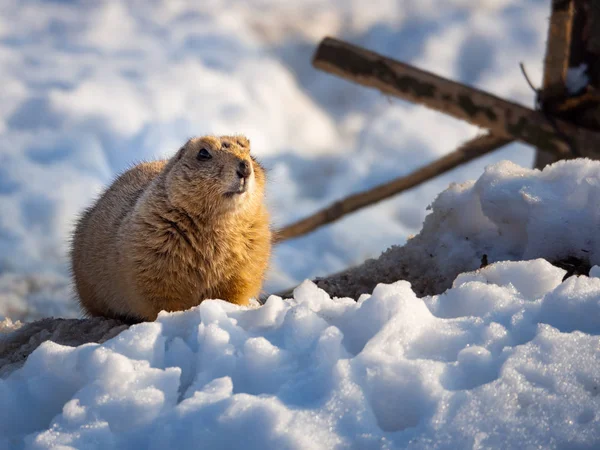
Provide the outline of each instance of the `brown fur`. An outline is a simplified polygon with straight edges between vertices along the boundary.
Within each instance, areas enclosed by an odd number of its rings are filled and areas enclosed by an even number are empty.
[[[268,213],[264,204],[265,173],[261,166],[250,156],[248,140],[241,136],[206,137],[191,139],[171,160],[142,163],[132,168],[117,178],[95,205],[86,211],[78,222],[72,244],[72,270],[81,305],[89,315],[133,320],[154,320],[161,310],[171,311],[188,309],[206,299],[217,298],[238,304],[247,304],[250,297],[257,297],[260,292],[271,250],[271,236]],[[247,181],[247,191],[241,194],[236,192],[242,183],[236,171],[241,161],[247,161],[252,172]],[[208,160],[198,160],[198,153],[204,147],[213,157]]]

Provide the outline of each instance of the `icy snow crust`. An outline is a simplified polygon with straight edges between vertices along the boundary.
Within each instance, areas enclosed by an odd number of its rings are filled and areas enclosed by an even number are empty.
[[[241,448],[245,449],[318,448],[599,448],[600,440],[600,267],[594,266],[589,276],[574,276],[562,281],[566,272],[543,259],[499,262],[458,276],[450,289],[440,295],[418,298],[406,281],[378,285],[371,295],[363,295],[359,300],[332,298],[306,280],[288,301],[272,295],[262,308],[244,308],[213,299],[189,311],[161,315],[156,322],[136,325],[101,345],[88,344],[73,348],[46,342],[31,355],[24,366],[0,382],[0,443],[7,447],[41,449],[61,445],[65,448]],[[578,256],[598,260],[600,163],[579,160],[558,163],[541,172],[524,169],[507,162],[491,166],[477,182],[453,186],[438,197],[422,233],[413,239],[444,240],[447,256],[473,258],[483,250],[520,259],[539,253],[547,257]]]

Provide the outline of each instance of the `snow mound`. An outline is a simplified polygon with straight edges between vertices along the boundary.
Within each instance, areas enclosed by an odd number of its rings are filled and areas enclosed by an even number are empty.
[[[524,168],[505,160],[489,166],[478,180],[452,184],[434,200],[430,208],[431,212],[425,219],[422,230],[402,247],[392,247],[376,260],[371,260],[360,266],[324,280],[320,280],[316,283],[332,295],[358,297],[361,293],[370,292],[377,282],[391,282],[401,279],[409,280],[418,295],[438,294],[449,288],[460,273],[477,269],[487,262],[528,260],[542,258],[553,262],[574,261],[587,268],[600,264],[600,184],[600,162],[585,159],[557,162],[541,171]]]
[[[189,311],[161,315],[156,322],[137,325],[101,345],[87,344],[74,348],[46,342],[31,355],[24,366],[0,382],[0,435],[5,446],[25,444],[26,448],[182,448],[196,448],[199,441],[209,448],[277,449],[282,448],[459,448],[592,447],[600,444],[600,376],[597,369],[600,365],[600,279],[583,276],[561,281],[565,272],[540,259],[526,262],[502,262],[460,277],[444,295],[418,299],[406,281],[378,285],[372,294],[363,296],[359,302],[331,297],[308,281],[299,286],[289,302],[272,295],[260,309],[247,309],[212,299]]]
[[[547,167],[543,171],[526,169],[508,161],[504,161],[487,167],[484,174],[475,182],[453,185],[439,196],[432,206],[434,213],[427,218],[417,243],[430,249],[440,268],[444,269],[459,263],[480,264],[484,253],[490,261],[513,260],[524,260],[542,257],[549,260],[557,260],[571,257],[588,261],[592,264],[600,264],[600,236],[597,232],[600,222],[600,162],[583,159],[562,161]]]

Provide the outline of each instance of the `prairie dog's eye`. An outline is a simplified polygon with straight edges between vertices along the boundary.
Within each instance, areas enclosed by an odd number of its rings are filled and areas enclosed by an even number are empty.
[[[197,159],[202,161],[204,160],[208,160],[212,158],[212,156],[208,150],[204,148],[202,148],[198,153],[197,155]]]

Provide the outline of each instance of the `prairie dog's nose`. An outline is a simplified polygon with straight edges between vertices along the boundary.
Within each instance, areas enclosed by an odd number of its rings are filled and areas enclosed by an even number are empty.
[[[251,168],[249,162],[245,160],[241,160],[239,164],[237,171],[238,176],[241,178],[248,178],[251,174]]]

